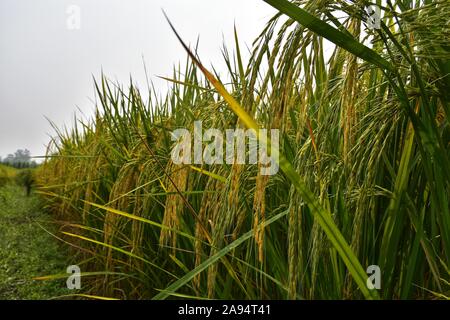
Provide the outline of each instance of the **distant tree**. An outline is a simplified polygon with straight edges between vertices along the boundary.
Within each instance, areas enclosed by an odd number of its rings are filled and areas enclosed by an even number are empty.
[[[12,166],[14,163],[14,155],[12,154],[8,154],[4,160],[3,164],[4,162],[4,164]]]
[[[24,168],[32,168],[37,166],[36,162],[31,160],[31,154],[29,150],[25,149],[19,149],[13,154],[8,154],[6,157],[2,162],[3,164],[11,166],[17,168],[21,169]]]

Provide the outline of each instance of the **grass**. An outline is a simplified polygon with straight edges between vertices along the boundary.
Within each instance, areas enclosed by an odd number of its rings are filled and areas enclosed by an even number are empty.
[[[45,282],[33,280],[34,277],[44,274],[50,274],[64,272],[66,267],[65,263],[67,259],[61,247],[60,243],[39,226],[38,222],[48,228],[53,229],[47,224],[53,221],[48,215],[41,210],[41,203],[36,195],[27,197],[21,187],[11,184],[0,187],[0,299],[8,300],[27,299],[48,299],[68,293],[65,281]]]
[[[17,173],[18,170],[14,168],[1,164],[0,165],[0,186],[2,186],[6,184],[8,182],[12,180],[16,177]]]
[[[222,76],[206,69],[187,45],[188,57],[184,70],[175,69],[172,77],[165,77],[173,86],[163,99],[149,86],[150,100],[144,101],[132,81],[126,88],[103,77],[95,82],[98,105],[95,119],[83,121],[73,130],[59,130],[49,147],[49,157],[39,170],[40,193],[45,197],[48,209],[65,223],[60,231],[65,240],[76,246],[75,261],[85,272],[94,272],[83,294],[114,298],[164,299],[181,297],[241,299],[355,299],[366,298],[403,299],[430,299],[450,297],[450,161],[450,98],[450,49],[443,39],[449,39],[450,30],[447,24],[450,6],[446,1],[424,1],[382,2],[381,30],[369,30],[364,27],[364,7],[360,3],[325,1],[266,1],[280,10],[255,41],[250,59],[244,62],[236,30],[233,54],[225,47],[222,54],[229,73]],[[201,165],[197,167],[176,165],[170,160],[171,142],[170,132],[178,128],[192,129],[195,120],[202,120],[204,127],[226,129],[246,126],[280,129],[280,173],[269,177],[261,175],[257,165]],[[381,266],[382,288],[377,291],[367,290],[365,269],[371,265]],[[332,42],[334,51],[327,58],[324,38]]]

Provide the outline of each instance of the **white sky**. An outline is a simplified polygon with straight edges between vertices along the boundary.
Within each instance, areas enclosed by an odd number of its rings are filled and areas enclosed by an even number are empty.
[[[174,64],[185,61],[186,55],[170,29],[161,11],[164,9],[185,41],[194,43],[200,35],[199,55],[206,65],[214,64],[216,69],[225,71],[220,50],[224,39],[231,50],[234,43],[233,26],[236,22],[241,43],[251,47],[252,42],[275,11],[261,0],[0,0],[0,157],[12,152],[19,148],[27,148],[35,155],[43,155],[50,135],[55,135],[45,116],[61,127],[72,123],[74,114],[78,107],[89,117],[95,107],[90,100],[94,97],[92,76],[98,78],[102,69],[109,78],[116,79],[125,85],[129,82],[129,75],[144,89],[145,77],[142,59],[144,55],[148,72],[158,89],[165,91],[167,84],[154,75],[171,76]],[[80,7],[80,30],[70,30],[66,27],[69,15],[66,11],[71,4]]]

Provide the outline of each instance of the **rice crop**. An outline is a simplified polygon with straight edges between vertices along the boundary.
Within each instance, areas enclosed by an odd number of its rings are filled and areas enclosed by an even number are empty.
[[[13,181],[17,174],[17,169],[1,164],[0,165],[0,186],[2,186],[8,183]]]
[[[78,119],[73,129],[55,129],[57,134],[48,147],[47,159],[37,173],[40,193],[60,224],[60,236],[73,246],[73,260],[84,272],[82,295],[126,299],[206,298],[217,299],[434,299],[450,297],[450,45],[450,3],[446,1],[376,1],[381,13],[379,28],[367,28],[367,1],[308,1],[264,0],[279,11],[267,24],[253,44],[250,59],[244,60],[237,30],[232,50],[224,47],[222,56],[228,72],[220,75],[204,67],[193,49],[185,45],[180,31],[180,50],[186,50],[188,57],[184,67],[176,67],[168,80],[172,87],[162,98],[151,85],[148,89],[149,99],[145,100],[132,80],[126,86],[110,81],[103,75],[95,82],[97,107],[96,116],[89,120]],[[204,128],[256,128],[279,129],[279,173],[268,176],[262,175],[258,164],[175,164],[171,157],[173,131],[183,127],[193,132],[196,121],[202,121]],[[375,290],[366,287],[367,266],[378,265],[381,271],[381,289]]]

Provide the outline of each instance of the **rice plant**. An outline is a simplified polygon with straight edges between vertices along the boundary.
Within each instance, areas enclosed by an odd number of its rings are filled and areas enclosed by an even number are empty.
[[[279,10],[254,42],[251,57],[243,61],[237,29],[233,51],[223,48],[223,58],[229,73],[220,75],[205,68],[193,48],[189,48],[173,27],[188,57],[184,67],[176,68],[168,79],[172,87],[163,99],[152,86],[148,87],[149,99],[145,101],[132,81],[126,86],[110,81],[103,75],[96,82],[97,115],[89,121],[81,120],[70,130],[59,130],[49,146],[47,159],[39,172],[40,193],[46,198],[48,207],[61,222],[60,235],[73,246],[74,261],[85,273],[83,295],[124,299],[206,298],[223,299],[423,299],[448,298],[450,294],[450,208],[449,204],[450,172],[450,48],[449,1],[378,1],[374,4],[363,1],[306,1],[264,0]],[[237,164],[181,165],[173,163],[171,132],[181,127],[194,131],[194,122],[200,120],[207,128],[272,128],[280,130],[279,173],[271,176],[261,175],[258,165]],[[382,283],[380,290],[372,290],[366,286],[366,268],[372,265],[380,266]],[[380,7],[379,28],[367,28],[369,4]]]

